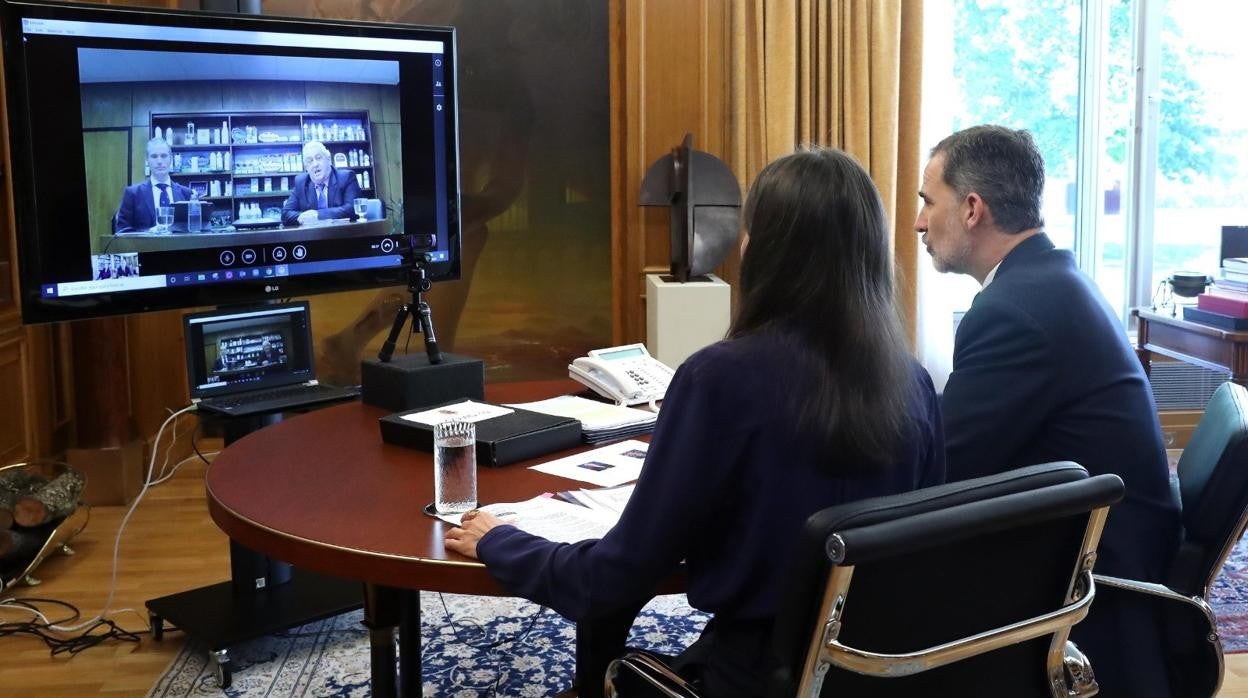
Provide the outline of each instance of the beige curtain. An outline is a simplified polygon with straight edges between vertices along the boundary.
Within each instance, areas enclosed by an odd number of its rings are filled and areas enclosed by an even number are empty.
[[[922,50],[922,0],[736,0],[729,22],[730,67],[728,145],[729,164],[746,185],[766,163],[804,143],[836,146],[852,154],[866,167],[879,189],[895,229],[894,248],[900,297],[910,337],[914,338],[916,310],[917,238],[911,227],[916,214],[919,161],[920,66]]]

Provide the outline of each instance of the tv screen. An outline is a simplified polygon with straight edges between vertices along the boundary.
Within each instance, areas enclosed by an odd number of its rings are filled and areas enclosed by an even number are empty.
[[[22,320],[32,323],[161,309],[242,303],[263,299],[405,283],[404,254],[408,249],[425,261],[431,280],[459,277],[460,232],[454,29],[448,28],[4,1],[0,18],[5,63]]]

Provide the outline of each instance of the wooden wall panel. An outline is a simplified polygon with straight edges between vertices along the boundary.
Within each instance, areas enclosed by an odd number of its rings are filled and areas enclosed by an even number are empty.
[[[662,207],[639,207],[639,186],[648,166],[680,143],[686,133],[694,134],[694,147],[726,160],[727,133],[727,77],[728,23],[726,3],[693,0],[620,0],[612,4],[611,92],[612,96],[613,277],[614,337],[618,343],[644,341],[645,328],[645,274],[668,272],[670,247],[669,212]],[[734,260],[720,268],[730,281],[736,277]]]
[[[0,392],[0,444],[0,465],[24,459],[30,451],[27,439],[29,424],[26,399],[25,344],[23,336],[19,333],[10,333],[6,339],[0,339],[0,385],[5,386]]]

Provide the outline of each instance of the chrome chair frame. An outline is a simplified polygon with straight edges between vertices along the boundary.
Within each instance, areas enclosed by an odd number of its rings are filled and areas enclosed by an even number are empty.
[[[958,540],[969,516],[1000,516],[983,509],[963,509],[961,515],[943,507],[1015,507],[1022,522],[1030,516],[1035,525],[1061,514],[1053,508],[1055,500],[1030,499],[1007,505],[1003,498],[1026,495],[1063,483],[1073,486],[1071,468],[1087,479],[1086,471],[1069,462],[1030,467],[1026,477],[1055,476],[1059,479],[1030,485],[1016,473],[1018,484],[994,476],[937,493],[936,489],[860,503],[853,512],[830,513],[820,526],[830,531],[822,546],[826,565],[822,590],[810,598],[809,613],[818,610],[815,621],[801,625],[810,631],[806,642],[792,635],[801,671],[770,687],[768,695],[819,696],[832,667],[865,676],[887,678],[911,676],[1016,644],[1052,635],[1035,686],[1058,698],[1080,698],[1095,695],[1098,689],[1091,666],[1069,639],[1070,628],[1085,617],[1096,596],[1096,582],[1092,570],[1110,504],[1121,497],[1122,482],[1113,476],[1101,476],[1095,486],[1080,490],[1088,508],[1080,510],[1074,500],[1058,498],[1072,515],[1083,512],[1088,519],[1070,534],[1083,533],[1062,601],[1056,609],[919,650],[893,654],[867,651],[842,642],[843,612],[852,599],[849,593],[857,564],[890,554],[909,540],[907,531],[918,526],[930,539]],[[606,675],[605,693],[608,697],[626,695],[616,688],[616,680],[624,671],[667,698],[698,698],[698,690],[654,655],[634,650],[611,662]],[[985,497],[977,492],[1004,485],[1007,489]],[[872,517],[875,511],[891,513]]]
[[[1091,513],[1079,556],[1081,563],[1072,578],[1063,607],[1055,611],[914,652],[891,654],[867,652],[843,644],[837,639],[842,628],[841,615],[847,601],[854,568],[850,566],[836,566],[829,580],[819,616],[825,620],[816,630],[817,637],[812,639],[798,692],[798,696],[820,696],[824,678],[831,667],[836,666],[861,674],[880,677],[908,676],[1052,633],[1046,668],[1053,698],[1096,695],[1097,688],[1090,672],[1069,664],[1087,662],[1077,654],[1068,661],[1068,640],[1070,628],[1085,617],[1095,597],[1095,582],[1091,573],[1096,557],[1095,553],[1109,509],[1102,506]],[[832,544],[835,548],[839,536],[834,535]]]

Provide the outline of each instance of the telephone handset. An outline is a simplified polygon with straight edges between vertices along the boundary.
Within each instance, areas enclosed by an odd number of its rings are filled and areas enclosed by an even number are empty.
[[[598,393],[615,401],[621,405],[632,405],[662,400],[673,375],[674,371],[650,355],[642,343],[590,351],[588,356],[575,359],[568,367],[569,377],[586,385]]]

